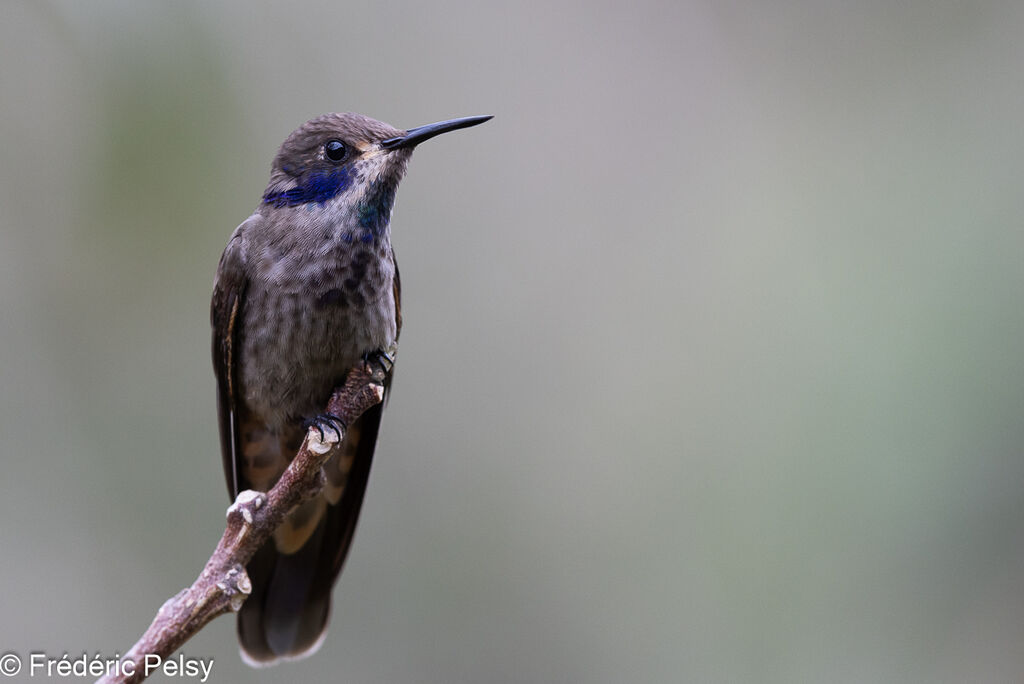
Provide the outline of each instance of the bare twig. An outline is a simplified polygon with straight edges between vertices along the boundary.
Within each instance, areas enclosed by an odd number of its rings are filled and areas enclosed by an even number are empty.
[[[321,468],[342,438],[329,429],[322,434],[312,427],[292,462],[273,488],[265,493],[248,490],[239,493],[234,503],[228,508],[225,532],[203,570],[193,584],[164,603],[146,632],[125,655],[117,668],[113,668],[96,684],[135,684],[148,676],[146,656],[159,656],[161,660],[166,659],[213,619],[226,612],[239,610],[252,588],[244,567],[295,506],[318,493],[324,484]],[[339,416],[345,425],[350,425],[366,410],[383,400],[384,370],[376,363],[353,368],[342,388],[335,391],[327,405],[327,412]]]

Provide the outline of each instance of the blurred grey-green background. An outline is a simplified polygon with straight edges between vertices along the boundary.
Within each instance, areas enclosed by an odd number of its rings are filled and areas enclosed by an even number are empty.
[[[256,207],[276,147],[295,126],[322,112],[353,110],[405,127],[462,115],[495,114],[494,122],[430,142],[416,152],[391,225],[403,276],[405,324],[396,380],[356,542],[337,590],[328,643],[314,658],[271,670],[251,671],[238,661],[232,618],[220,618],[185,647],[186,656],[216,659],[212,681],[474,682],[1018,682],[1024,679],[1024,119],[1024,5],[1012,2],[656,2],[395,3],[4,0],[0,13],[0,652],[123,653],[165,599],[193,580],[220,534],[227,500],[219,463],[207,305],[215,266],[230,231]]]

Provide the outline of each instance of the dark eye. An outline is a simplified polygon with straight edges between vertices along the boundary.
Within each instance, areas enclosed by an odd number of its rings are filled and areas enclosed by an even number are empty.
[[[324,153],[327,160],[334,162],[341,162],[347,157],[348,149],[344,143],[339,140],[329,140],[324,147]]]

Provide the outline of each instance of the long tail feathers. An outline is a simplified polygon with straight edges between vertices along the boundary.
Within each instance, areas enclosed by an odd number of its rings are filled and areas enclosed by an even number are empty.
[[[313,654],[324,640],[330,611],[332,586],[342,567],[353,537],[369,475],[382,409],[378,404],[366,412],[352,427],[349,434],[356,442],[351,445],[352,463],[344,482],[344,489],[336,504],[327,506],[313,533],[294,553],[283,554],[272,539],[258,551],[247,567],[253,591],[240,610],[237,623],[242,658],[251,666],[264,667],[286,660],[301,658]]]

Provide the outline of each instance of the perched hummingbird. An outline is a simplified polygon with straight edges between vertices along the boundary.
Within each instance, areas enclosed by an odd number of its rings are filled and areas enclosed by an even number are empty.
[[[234,231],[218,265],[212,300],[213,360],[217,379],[219,422],[224,470],[231,497],[246,489],[265,491],[274,485],[295,454],[309,426],[330,430],[339,418],[322,413],[333,389],[342,384],[350,367],[395,349],[401,325],[399,275],[390,239],[390,218],[396,191],[415,145],[439,134],[483,123],[491,116],[461,118],[402,131],[359,114],[335,112],[306,122],[285,140],[273,161],[269,183],[256,211]],[[338,453],[323,468],[327,483],[321,495],[297,507],[247,566],[253,589],[238,615],[238,633],[244,660],[257,667],[312,653],[324,641],[333,584],[342,567],[354,533],[369,474],[382,411],[378,404],[348,427]]]

